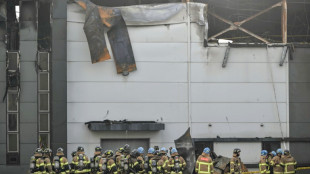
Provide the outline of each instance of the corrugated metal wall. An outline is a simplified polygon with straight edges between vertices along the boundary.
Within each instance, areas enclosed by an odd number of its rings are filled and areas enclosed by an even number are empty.
[[[222,68],[222,63],[226,47],[215,47],[203,48],[203,31],[195,24],[191,24],[190,31],[191,39],[188,47],[187,33],[188,29],[187,24],[181,24],[146,27],[128,27],[129,33],[137,63],[138,70],[126,77],[117,75],[113,59],[108,61],[95,64],[91,64],[89,50],[83,28],[84,13],[75,5],[69,5],[68,10],[68,20],[67,24],[68,32],[67,46],[68,60],[67,65],[68,83],[68,148],[70,152],[80,145],[85,146],[86,153],[92,154],[94,147],[100,144],[100,138],[150,138],[150,145],[168,146],[174,146],[173,141],[183,134],[190,124],[193,138],[230,137],[281,137],[279,118],[282,125],[283,136],[287,136],[287,95],[288,91],[287,84],[288,66],[286,62],[283,67],[278,66],[283,48],[231,48],[229,55],[228,63],[226,68]],[[90,132],[84,124],[88,121],[99,121],[104,119],[119,120],[152,120],[166,123],[166,130],[157,132]],[[253,143],[257,148],[255,152],[251,151],[253,155],[248,155],[243,159],[247,163],[256,163],[260,151],[261,143]],[[239,144],[233,143],[225,148],[232,149],[216,153],[231,156],[231,150]],[[244,145],[246,152],[252,150],[251,146]],[[213,147],[221,150],[225,144]],[[190,54],[191,64],[187,63]],[[190,117],[187,113],[191,110]],[[191,80],[189,85],[189,74]],[[261,123],[265,124],[261,128]]]

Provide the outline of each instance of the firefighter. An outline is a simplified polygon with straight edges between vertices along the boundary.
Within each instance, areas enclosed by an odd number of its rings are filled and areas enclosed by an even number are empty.
[[[35,151],[34,156],[31,157],[30,164],[30,173],[38,174],[42,174],[45,170],[44,161],[42,158],[42,150],[41,148],[37,148]]]
[[[167,155],[167,151],[165,147],[162,147],[160,150],[161,161],[162,159],[164,162],[163,168],[165,171],[165,173],[168,173],[168,165],[169,159]]]
[[[125,144],[123,148],[123,153],[126,158],[128,158],[130,154],[131,150],[130,152],[130,146],[127,144]]]
[[[165,172],[163,167],[164,163],[165,162],[161,159],[160,152],[157,150],[155,150],[154,153],[154,157],[150,159],[149,166],[150,164],[151,174],[164,174],[164,172]]]
[[[142,170],[139,171],[140,174],[145,173],[144,168],[144,162],[145,164],[144,155],[144,148],[142,147],[140,147],[136,150],[138,151],[140,155],[138,156],[141,157],[137,159],[142,161]]]
[[[177,150],[176,148],[172,148],[171,151],[171,156],[167,163],[167,173],[176,174],[182,174],[186,167],[186,163],[184,159],[184,158],[179,155]]]
[[[276,153],[277,153],[277,155],[273,157],[273,158],[270,163],[271,166],[273,166],[273,173],[276,174],[283,174],[283,169],[281,159],[283,153],[282,149],[278,149]]]
[[[284,166],[284,174],[292,174],[296,173],[297,162],[296,161],[294,158],[294,157],[291,156],[289,150],[285,150],[284,152],[284,156],[282,158],[282,163]]]
[[[129,169],[129,173],[143,173],[143,159],[140,155],[140,154],[137,149],[134,149],[130,154],[129,158],[128,159]]]
[[[141,157],[144,158],[144,148],[142,147],[140,147],[136,150],[139,152]]]
[[[198,158],[196,162],[195,169],[196,173],[199,174],[212,174],[214,173],[212,157],[211,159],[210,154],[210,148],[206,147],[206,149],[205,147],[202,153]]]
[[[233,156],[230,161],[230,173],[239,174],[241,174],[242,170],[241,163],[240,154],[241,150],[239,148],[235,148],[233,151]]]
[[[270,174],[273,174],[273,166],[271,164],[271,160],[272,160],[275,155],[276,157],[276,153],[277,152],[273,151],[269,153],[268,156],[268,162]]]
[[[144,173],[146,174],[150,174],[152,173],[150,165],[152,163],[150,162],[151,160],[154,156],[155,149],[151,147],[151,148],[148,149],[148,153],[147,154],[144,158]]]
[[[43,152],[43,158],[45,166],[45,170],[47,174],[51,173],[53,172],[52,168],[51,159],[52,154],[52,150],[48,148],[46,148]]]
[[[72,151],[71,155],[72,159],[71,163],[69,164],[70,168],[70,174],[74,174],[75,172],[74,166],[73,159],[76,155],[76,151]]]
[[[102,164],[101,172],[104,174],[118,174],[117,167],[113,158],[113,154],[114,154],[112,150],[107,150],[106,152],[105,150],[104,157],[106,158],[102,158],[100,163]]]
[[[80,146],[77,149],[77,151],[76,155],[73,159],[73,164],[75,173],[89,173],[90,171],[90,162],[88,158],[85,154],[84,149],[84,148]]]
[[[262,150],[261,153],[261,155],[259,163],[259,169],[261,174],[268,174],[270,173],[269,168],[269,164],[267,154],[269,153],[265,150]]]
[[[125,147],[119,148],[119,149],[116,154],[115,161],[117,168],[119,174],[127,174],[128,172],[129,167],[128,162],[128,160],[130,152],[130,147],[127,143],[126,145],[123,146]]]
[[[101,172],[100,173],[100,168],[102,168],[102,164],[99,162],[101,162],[102,154],[102,148],[98,146],[95,148],[94,157],[93,156],[90,160],[90,165],[91,173],[94,174],[100,174]]]
[[[67,174],[71,171],[70,170],[67,158],[65,157],[63,147],[62,149],[61,147],[57,149],[56,156],[54,156],[53,161],[53,169],[56,174]]]

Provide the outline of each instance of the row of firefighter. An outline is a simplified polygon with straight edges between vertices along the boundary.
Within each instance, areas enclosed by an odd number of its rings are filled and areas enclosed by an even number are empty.
[[[30,168],[30,173],[42,174],[55,173],[65,174],[74,173],[99,174],[183,174],[186,168],[186,162],[183,157],[179,155],[177,149],[173,148],[169,148],[170,152],[170,157],[167,150],[163,146],[160,150],[157,146],[154,148],[149,148],[146,155],[142,147],[130,151],[130,146],[126,144],[125,146],[118,149],[115,154],[112,150],[108,150],[102,153],[102,147],[95,147],[94,157],[88,158],[84,151],[84,147],[78,147],[76,151],[72,152],[72,161],[70,164],[64,154],[63,148],[58,148],[53,160],[51,160],[52,152],[50,149],[45,149],[43,152],[40,148],[36,149],[34,156],[31,157]],[[210,148],[206,147],[196,161],[194,168],[194,172],[198,174],[220,174],[224,173],[239,174],[247,171],[242,162],[240,156],[241,151],[238,147],[234,149],[232,158],[228,158],[220,156],[217,157],[215,153],[210,151]],[[297,163],[288,150],[282,151],[282,149],[268,153],[266,150],[262,150],[259,163],[259,172],[263,174],[292,174],[296,173],[296,167]],[[224,166],[223,170],[219,170],[219,166]]]
[[[180,156],[176,148],[170,148],[170,156],[168,156],[168,150],[164,147],[160,149],[156,146],[155,148],[149,148],[145,156],[143,147],[130,151],[130,146],[126,144],[125,146],[118,149],[115,153],[111,150],[106,150],[103,154],[101,146],[95,148],[94,156],[90,158],[85,154],[83,147],[79,146],[76,151],[71,153],[72,159],[70,164],[65,156],[63,148],[58,148],[55,155],[51,161],[52,153],[51,149],[43,149],[37,148],[34,154],[31,158],[30,165],[30,173],[41,174],[65,174],[74,173],[97,174],[169,174],[167,173],[176,174],[182,174],[182,173],[186,167],[186,163],[183,157]]]

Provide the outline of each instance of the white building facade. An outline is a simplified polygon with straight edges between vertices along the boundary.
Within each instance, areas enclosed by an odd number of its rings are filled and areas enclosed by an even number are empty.
[[[68,155],[80,145],[84,147],[87,154],[91,155],[96,146],[101,145],[105,148],[105,140],[111,142],[115,150],[119,144],[114,140],[124,143],[142,139],[147,146],[174,147],[174,140],[178,138],[190,127],[192,138],[201,140],[206,139],[224,138],[228,141],[213,142],[213,150],[218,154],[228,157],[232,155],[232,150],[237,147],[241,148],[243,161],[247,164],[256,164],[263,146],[261,141],[229,142],[229,138],[234,139],[261,138],[289,138],[289,103],[288,62],[286,57],[283,66],[278,65],[281,59],[283,47],[230,48],[227,64],[225,68],[222,67],[227,45],[215,45],[203,48],[203,28],[195,23],[184,23],[164,25],[144,26],[128,26],[129,33],[137,66],[137,70],[127,76],[117,75],[113,58],[108,61],[92,64],[86,37],[83,30],[84,20],[83,10],[77,4],[69,4],[67,13],[67,133]],[[158,131],[90,131],[84,122],[110,120],[126,120],[131,121],[156,121],[165,125],[165,129]],[[289,143],[281,142],[281,148],[289,148]]]

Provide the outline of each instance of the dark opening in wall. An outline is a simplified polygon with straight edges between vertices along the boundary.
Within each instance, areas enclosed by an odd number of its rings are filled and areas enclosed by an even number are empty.
[[[279,141],[263,141],[262,144],[262,150],[267,150],[268,152],[275,151],[280,148],[281,148],[281,142]]]

